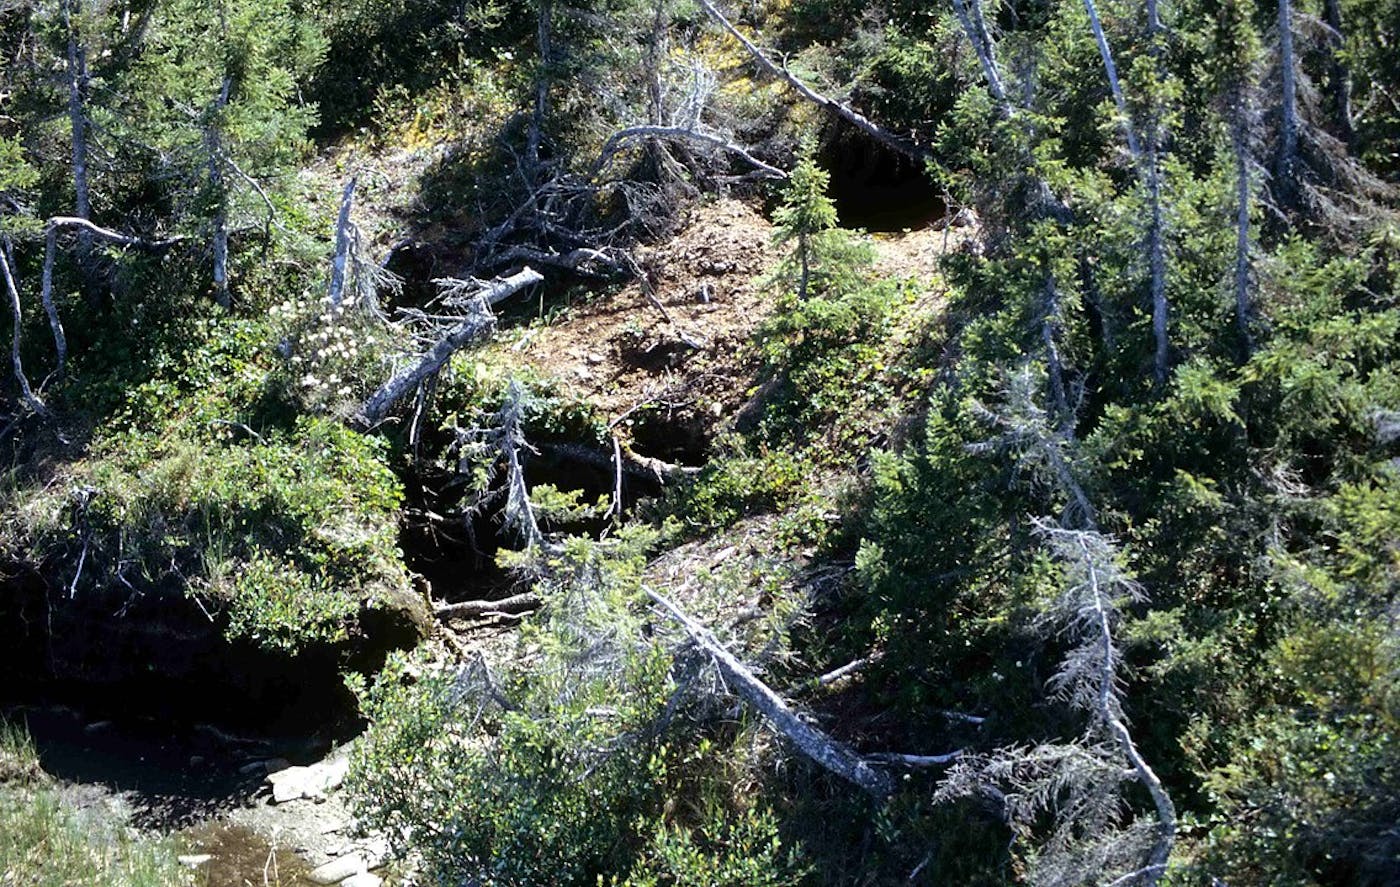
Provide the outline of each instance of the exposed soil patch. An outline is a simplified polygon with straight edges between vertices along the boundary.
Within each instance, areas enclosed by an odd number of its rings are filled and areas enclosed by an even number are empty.
[[[515,342],[498,345],[504,355],[526,362],[560,381],[569,394],[590,402],[621,428],[641,452],[671,461],[691,462],[703,452],[719,421],[740,409],[757,366],[746,345],[772,309],[771,298],[760,284],[779,256],[772,244],[773,226],[756,211],[735,199],[696,205],[673,240],[639,251],[638,260],[648,279],[631,283],[612,297],[574,308],[563,322],[529,332]]]

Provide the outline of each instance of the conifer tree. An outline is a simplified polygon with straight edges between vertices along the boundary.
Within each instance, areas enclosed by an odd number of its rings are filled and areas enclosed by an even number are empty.
[[[796,293],[800,301],[808,298],[813,266],[819,262],[823,236],[836,227],[837,219],[835,204],[826,194],[831,177],[809,155],[801,160],[791,174],[782,205],[774,215],[779,229],[777,239],[780,244],[796,243],[792,257],[799,269]]]
[[[222,304],[229,305],[230,236],[238,231],[262,229],[267,238],[278,211],[275,196],[278,180],[306,151],[306,135],[315,118],[314,109],[300,102],[297,86],[320,63],[325,44],[314,23],[286,0],[265,3],[248,0],[166,0],[161,5],[126,89],[125,124],[131,140],[154,150],[148,175],[168,187],[178,224],[209,244],[213,295]]]

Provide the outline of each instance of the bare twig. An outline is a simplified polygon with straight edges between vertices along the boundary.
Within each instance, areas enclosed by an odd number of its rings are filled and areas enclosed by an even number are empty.
[[[646,589],[647,596],[682,627],[691,640],[713,660],[721,675],[740,696],[761,713],[770,724],[817,764],[855,785],[876,798],[886,798],[893,793],[894,783],[889,775],[878,769],[850,748],[802,719],[780,696],[760,680],[716,639],[710,631],[697,623],[668,598],[651,589]]]

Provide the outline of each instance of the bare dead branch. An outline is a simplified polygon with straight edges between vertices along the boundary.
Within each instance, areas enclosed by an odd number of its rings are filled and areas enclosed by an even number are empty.
[[[677,480],[696,475],[702,470],[696,467],[675,465],[662,460],[637,454],[626,447],[619,446],[621,470],[630,475],[646,477],[661,482]],[[613,457],[582,445],[567,443],[547,443],[541,445],[545,450],[562,457],[607,470],[615,468]]]
[[[595,175],[602,170],[628,141],[639,139],[656,139],[672,141],[687,141],[706,145],[737,156],[760,172],[767,178],[786,179],[788,173],[756,158],[744,147],[715,135],[695,129],[676,126],[648,125],[627,127],[611,136],[605,144],[595,165]]]
[[[786,68],[775,63],[760,49],[739,31],[710,0],[699,0],[700,4],[713,20],[744,47],[762,69],[772,76],[785,82],[807,100],[835,114],[880,143],[893,150],[918,162],[929,160],[931,155],[928,149],[882,128],[848,106],[814,90],[803,82]]]
[[[332,309],[340,307],[344,294],[347,268],[351,247],[352,235],[350,217],[357,177],[353,175],[347,182],[344,188],[335,231],[335,248],[328,297]]]
[[[646,595],[684,629],[689,638],[714,662],[720,673],[737,694],[756,709],[780,733],[791,741],[801,752],[826,769],[880,800],[893,794],[894,783],[890,776],[873,766],[856,752],[805,721],[776,693],[760,680],[718,641],[710,631],[695,621],[668,598],[648,588]]]
[[[383,421],[391,407],[425,380],[439,371],[455,352],[494,330],[495,318],[486,308],[533,284],[541,282],[544,278],[536,271],[527,267],[513,275],[483,284],[479,294],[480,307],[465,317],[414,363],[394,375],[367,399],[356,420],[364,428],[372,427]]]
[[[7,237],[0,247],[0,271],[3,275],[11,311],[13,327],[11,355],[13,372],[20,389],[21,399],[34,412],[42,414],[48,410],[32,389],[23,368],[21,356],[22,332],[22,321],[21,304],[16,283],[8,258],[9,242]]]
[[[57,358],[56,373],[61,376],[65,370],[68,350],[66,336],[53,297],[53,276],[56,259],[58,234],[61,230],[74,228],[90,236],[96,236],[107,242],[122,246],[158,252],[184,240],[179,237],[156,240],[149,240],[121,233],[97,226],[89,220],[81,217],[55,216],[46,221],[45,250],[41,287],[41,301],[49,321],[54,339]]]
[[[522,615],[538,609],[543,603],[540,597],[531,591],[497,600],[472,600],[435,606],[434,612],[439,618],[476,619],[500,615]]]

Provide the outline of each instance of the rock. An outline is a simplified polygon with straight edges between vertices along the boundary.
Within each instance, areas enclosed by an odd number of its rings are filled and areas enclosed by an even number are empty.
[[[380,887],[383,883],[382,879],[376,875],[368,872],[364,872],[353,876],[341,882],[341,887]]]
[[[102,731],[112,726],[112,721],[108,720],[101,720],[89,724],[84,727],[84,732],[90,734]]]
[[[360,851],[363,855],[369,869],[379,868],[387,861],[390,850],[388,839],[382,836],[374,836],[364,841],[361,845]]]
[[[305,798],[322,798],[342,784],[348,772],[350,762],[347,752],[342,750],[332,754],[322,761],[308,766],[290,767],[271,774],[266,779],[273,787],[273,803],[278,804]]]
[[[356,876],[367,872],[367,867],[364,860],[357,854],[349,854],[326,863],[311,871],[308,876],[313,883],[325,885],[338,884]]]
[[[213,858],[212,854],[191,854],[177,856],[178,863],[186,867],[195,868],[209,862]]]

